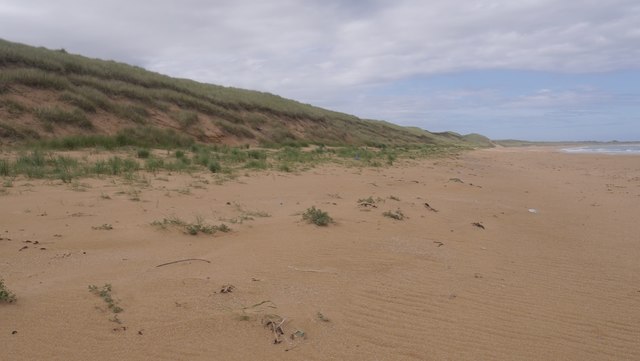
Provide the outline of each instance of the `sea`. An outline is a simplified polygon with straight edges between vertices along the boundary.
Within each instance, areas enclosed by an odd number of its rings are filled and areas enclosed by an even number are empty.
[[[565,148],[561,150],[568,153],[586,153],[609,154],[621,154],[636,155],[640,155],[640,143],[636,143],[632,144],[605,144],[591,145],[569,148]]]

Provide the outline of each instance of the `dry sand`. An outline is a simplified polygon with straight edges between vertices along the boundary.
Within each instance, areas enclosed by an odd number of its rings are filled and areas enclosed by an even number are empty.
[[[297,175],[280,173],[251,174],[219,186],[213,183],[212,175],[147,175],[148,184],[129,184],[123,179],[86,179],[75,185],[19,179],[0,198],[0,275],[19,298],[17,303],[0,305],[0,359],[8,360],[640,360],[640,157],[566,154],[535,148],[475,151],[456,158],[427,160],[385,169],[363,169],[326,166]],[[222,219],[241,218],[249,212],[266,212],[271,216],[231,224],[232,232],[192,236],[175,229],[162,230],[149,223],[174,216],[193,223],[200,216],[208,224],[220,224]],[[113,285],[113,294],[123,309],[117,324],[104,301],[88,291],[88,285]],[[313,205],[328,211],[337,223],[326,228],[303,223],[300,212]],[[272,334],[260,324],[265,314],[284,316],[285,341],[274,346]],[[383,211],[400,209],[408,218],[399,222],[382,216]],[[358,206],[358,198],[381,198],[376,208]],[[186,258],[206,259],[161,266],[156,265]],[[225,283],[236,286],[232,293],[218,292]],[[290,333],[304,331],[306,338],[289,339]],[[113,230],[92,229],[110,223]],[[425,201],[439,212],[425,208]],[[479,221],[485,229],[471,225]]]

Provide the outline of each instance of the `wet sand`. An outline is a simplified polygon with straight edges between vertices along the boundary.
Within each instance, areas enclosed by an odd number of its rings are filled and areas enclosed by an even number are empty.
[[[256,172],[217,186],[212,174],[147,174],[144,182],[129,182],[121,178],[85,179],[70,185],[55,181],[16,179],[0,196],[0,276],[19,299],[16,304],[0,304],[0,343],[4,360],[585,360],[638,360],[640,351],[640,157],[560,153],[546,148],[476,150],[458,157],[409,162],[378,170],[325,166],[298,174]],[[167,218],[214,225],[227,224],[233,231],[192,236],[175,227],[162,228],[150,224]],[[312,205],[328,212],[337,222],[325,228],[301,220],[301,213]],[[113,297],[123,310],[116,318],[105,302],[87,289],[89,285],[100,286],[111,283]],[[267,314],[283,318],[281,344],[273,344],[275,334],[261,324]],[[403,221],[382,216],[383,212],[400,210],[406,217]],[[359,205],[358,200],[372,196],[376,207]],[[201,259],[156,267],[161,264],[191,258]],[[229,293],[219,292],[228,283],[236,287]]]

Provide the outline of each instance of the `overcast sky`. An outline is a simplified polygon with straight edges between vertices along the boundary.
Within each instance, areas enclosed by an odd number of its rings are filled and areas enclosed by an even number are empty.
[[[138,65],[164,74],[217,84],[266,91],[297,100],[367,118],[380,119],[435,131],[478,132],[495,139],[510,138],[537,140],[640,140],[640,0],[317,0],[212,1],[196,0],[170,1],[0,0],[0,38]]]

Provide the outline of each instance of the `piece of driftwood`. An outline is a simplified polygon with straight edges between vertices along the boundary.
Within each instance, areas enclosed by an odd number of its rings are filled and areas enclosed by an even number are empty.
[[[220,290],[221,293],[232,293],[235,288],[236,287],[230,284],[226,284],[222,286]]]
[[[274,338],[273,344],[279,344],[283,341],[283,337],[285,333],[283,325],[287,319],[277,315],[272,314],[263,316],[262,322],[263,326],[267,328],[273,332]]]
[[[212,263],[208,260],[195,258],[189,258],[191,259],[186,259],[178,260],[166,263],[161,264],[156,266],[157,267],[155,268],[182,262],[195,261],[201,261],[209,263]]]
[[[438,212],[438,210],[430,206],[428,202],[427,204],[426,201],[424,204],[425,208],[433,212]]]
[[[335,271],[323,269],[316,269],[304,268],[300,268],[290,265],[287,267],[289,268],[296,271],[305,272],[318,273],[322,273],[337,274],[337,272]]]

